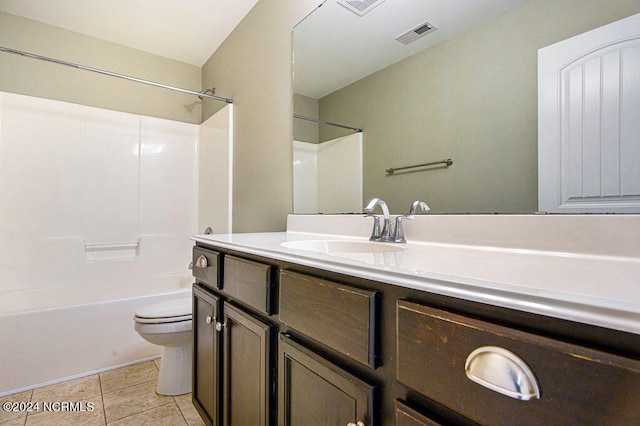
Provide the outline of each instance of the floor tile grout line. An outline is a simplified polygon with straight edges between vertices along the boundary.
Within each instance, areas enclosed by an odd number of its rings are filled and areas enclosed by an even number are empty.
[[[180,405],[177,401],[175,396],[172,397],[177,406],[180,413],[186,425],[189,425],[189,423]]]
[[[103,392],[103,394],[110,394],[116,392],[118,392],[125,389],[143,384],[145,384],[153,381],[157,381],[157,379],[149,379],[151,380],[146,380],[127,385],[113,390],[109,390],[108,392]]]
[[[102,410],[104,421],[104,425],[106,426],[107,424],[106,409],[104,399],[104,394],[102,384],[102,379],[98,373],[98,377],[100,388],[100,396],[102,404]]]
[[[108,425],[106,415],[106,407],[104,401],[104,396],[123,391],[130,388],[142,385],[152,382],[157,379],[153,379],[123,387],[113,391],[107,392],[102,394],[103,403],[105,419],[105,424]],[[167,403],[162,403],[154,407],[149,408],[129,415],[122,418],[126,418],[149,410],[155,408],[165,405],[167,405],[171,402],[165,402]],[[112,421],[117,421],[121,419],[117,419]],[[170,399],[173,400],[173,398]]]
[[[31,389],[30,391],[29,402],[33,402],[33,399],[34,389]],[[26,426],[27,422],[27,419],[30,413],[27,412],[24,418],[23,426]]]
[[[177,406],[177,407],[179,411],[179,407],[176,402],[172,400],[172,401],[162,404],[152,407],[146,409],[135,413],[130,414],[126,416],[112,421],[111,424],[133,416],[134,416],[153,410],[163,406],[168,405],[172,402]],[[111,423],[107,423],[105,419],[105,426],[107,426]]]
[[[114,389],[107,392],[104,392],[101,387],[101,392],[104,394],[109,394],[115,392],[145,383],[152,381],[157,381],[158,379],[158,375],[154,378],[149,380],[145,380],[137,383],[129,384],[120,388]],[[122,369],[111,370],[108,372],[99,373],[100,375],[111,372],[121,370],[123,370],[139,364],[134,364],[133,365],[125,367],[120,368]],[[149,362],[153,363],[155,368],[157,372],[159,372],[158,368],[153,360],[149,361],[146,361],[140,364],[143,364]]]

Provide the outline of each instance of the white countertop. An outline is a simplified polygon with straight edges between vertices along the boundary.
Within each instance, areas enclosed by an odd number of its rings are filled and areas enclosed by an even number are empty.
[[[200,235],[192,237],[195,241],[220,247],[377,281],[498,306],[640,334],[640,258],[618,253],[614,255],[543,250],[511,247],[505,248],[483,245],[471,245],[409,240],[404,251],[387,253],[341,253],[329,254],[283,247],[283,242],[303,240],[341,240],[368,241],[367,237],[360,237],[289,231],[291,232]]]

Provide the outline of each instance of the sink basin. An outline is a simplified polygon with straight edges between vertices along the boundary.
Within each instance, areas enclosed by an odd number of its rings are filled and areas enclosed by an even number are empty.
[[[301,240],[299,241],[289,241],[280,244],[284,247],[291,249],[311,251],[315,252],[328,254],[343,253],[376,253],[397,252],[407,250],[401,245],[393,243],[384,243],[368,241],[331,240]]]

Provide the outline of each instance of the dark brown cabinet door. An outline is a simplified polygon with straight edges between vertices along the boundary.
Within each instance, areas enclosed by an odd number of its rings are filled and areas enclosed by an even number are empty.
[[[201,289],[197,284],[193,286],[193,308],[192,321],[194,342],[193,353],[193,403],[205,421],[210,425],[219,425],[219,405],[220,393],[219,364],[220,358],[219,354],[220,334],[215,330],[220,311],[220,300],[208,292]]]
[[[288,337],[281,335],[279,347],[279,425],[284,426],[313,426],[360,424],[370,425],[374,423],[373,415],[374,411],[373,406],[375,386],[363,381],[308,350]]]
[[[230,425],[243,426],[248,425],[265,426],[271,424],[270,411],[272,398],[273,380],[270,362],[270,326],[231,304],[225,302],[224,309],[224,359],[223,363],[224,375],[224,406],[223,411],[224,425]]]

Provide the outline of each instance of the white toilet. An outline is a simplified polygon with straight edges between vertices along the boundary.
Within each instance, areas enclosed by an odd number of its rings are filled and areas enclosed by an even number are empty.
[[[143,307],[137,310],[134,317],[135,323],[134,328],[144,339],[153,344],[165,347],[162,355],[157,387],[157,393],[164,395],[178,395],[191,392],[192,386],[192,348],[193,344],[192,329],[192,300],[190,296]]]

